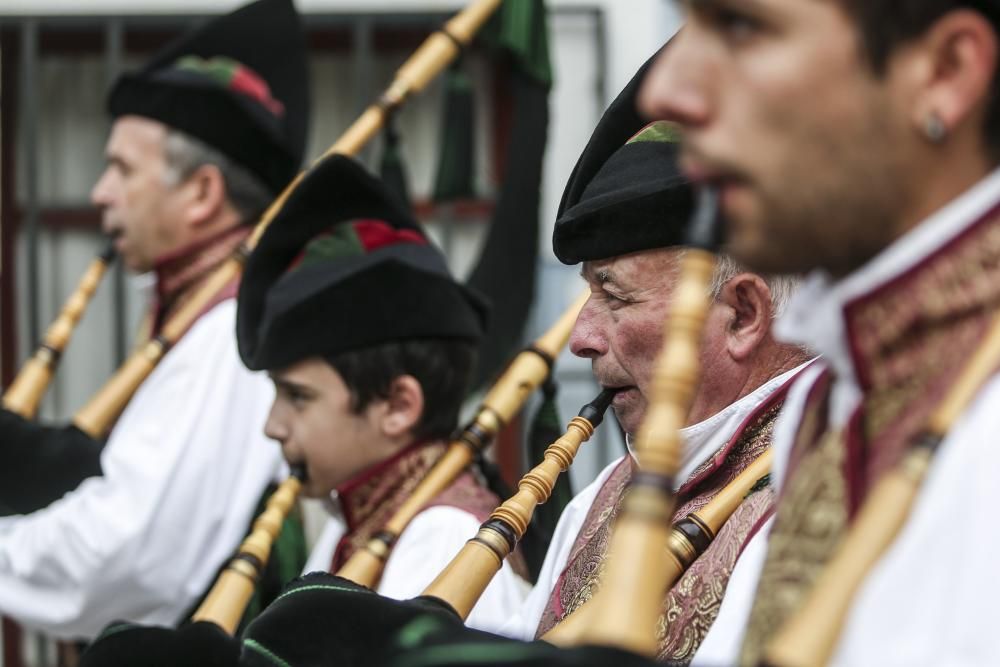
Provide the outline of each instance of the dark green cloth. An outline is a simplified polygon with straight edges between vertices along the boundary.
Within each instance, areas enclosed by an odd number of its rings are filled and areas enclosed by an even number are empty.
[[[615,649],[593,647],[565,650],[540,642],[521,642],[466,628],[448,605],[432,598],[399,601],[380,596],[369,589],[327,573],[312,573],[293,582],[282,596],[249,625],[241,641],[226,636],[209,623],[194,623],[178,630],[120,625],[110,627],[85,653],[80,667],[168,666],[205,667],[480,667],[652,667],[652,661]]]
[[[423,599],[399,601],[383,597],[366,588],[344,579],[324,573],[311,573],[294,582],[285,593],[248,627],[244,636],[241,666],[246,667],[303,667],[315,665],[335,665],[339,667],[366,667],[383,664],[383,652],[390,647],[389,639],[402,628],[417,618],[434,618],[445,627],[460,628],[462,623],[450,608],[437,601]]]
[[[238,639],[228,636],[215,623],[199,622],[187,625],[179,629],[141,626],[119,623],[108,627],[101,636],[84,651],[80,661],[80,667],[238,667],[240,644]]]
[[[379,174],[381,179],[386,186],[408,210],[412,210],[408,175],[403,158],[400,142],[400,136],[396,127],[395,115],[389,113],[382,133],[383,139],[383,150],[379,168]]]
[[[28,420],[7,410],[0,409],[0,514],[25,514],[44,508],[78,486],[85,478],[102,475],[100,457],[104,442],[95,440],[72,425],[59,427],[44,425]]]
[[[498,11],[485,26],[481,35],[482,40],[491,48],[504,52],[514,59],[516,68],[538,83],[547,88],[551,87],[553,80],[553,72],[550,55],[547,9],[543,0],[505,0]]]
[[[500,10],[483,32],[483,39],[509,67],[513,112],[501,190],[483,251],[468,280],[468,285],[481,293],[494,305],[492,324],[480,346],[479,362],[473,386],[483,386],[500,371],[523,339],[523,330],[534,299],[538,256],[538,240],[543,162],[549,117],[548,95],[551,84],[546,7],[542,0],[510,0],[502,4]]]
[[[391,647],[380,664],[384,667],[654,667],[655,662],[622,650],[603,647],[584,647],[572,649],[561,649],[540,641],[522,642],[448,623],[430,615],[416,618],[402,628],[392,639]]]
[[[475,170],[475,104],[471,81],[466,71],[463,59],[458,59],[444,75],[444,112],[441,127],[441,144],[438,154],[438,163],[433,192],[433,201],[440,202],[475,197],[475,187],[473,177]]]

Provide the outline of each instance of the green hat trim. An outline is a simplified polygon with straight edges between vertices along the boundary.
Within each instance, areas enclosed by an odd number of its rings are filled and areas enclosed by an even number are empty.
[[[668,121],[661,120],[650,123],[630,138],[625,144],[630,144],[644,142],[664,142],[675,143],[680,140],[680,133],[676,125]]]

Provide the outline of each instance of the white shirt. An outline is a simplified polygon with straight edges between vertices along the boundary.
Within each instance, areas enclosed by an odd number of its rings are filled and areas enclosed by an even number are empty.
[[[994,377],[981,391],[941,444],[908,520],[894,544],[870,574],[855,599],[832,665],[983,665],[1000,663],[1000,633],[995,632],[995,601],[1000,595],[1000,580],[993,575],[1000,552],[1000,531],[993,530],[1000,496],[996,475],[1000,468],[1000,448],[995,445],[1000,426],[1000,378]],[[847,302],[874,289],[911,268],[976,221],[1000,201],[1000,169],[996,171],[896,241],[860,269],[837,283],[818,272],[798,292],[775,330],[783,340],[805,344],[823,354],[824,362],[836,375],[831,391],[830,419],[832,427],[842,427],[862,399],[844,333],[843,308]],[[752,540],[733,573],[718,620],[696,656],[695,665],[735,664],[766,550],[764,530]],[[773,483],[781,485],[806,393],[822,366],[804,372],[792,388],[774,433],[775,462]],[[728,640],[715,642],[716,630]],[[730,594],[735,589],[749,594]]]
[[[625,456],[607,466],[590,485],[574,497],[564,510],[557,524],[536,584],[517,614],[499,631],[508,637],[525,640],[534,639],[542,615],[558,579],[568,564],[568,559],[588,513],[602,486]],[[730,440],[740,426],[764,401],[802,369],[804,364],[772,379],[757,389],[706,420],[682,429],[685,451],[675,485],[678,489],[699,467]],[[634,455],[629,441],[629,456]]]
[[[117,423],[101,455],[102,476],[85,480],[79,487],[51,505],[31,514],[0,519],[0,612],[29,627],[63,638],[93,639],[110,621],[125,620],[146,624],[176,625],[210,586],[221,564],[231,556],[250,525],[255,508],[267,484],[285,474],[279,448],[263,436],[263,427],[274,393],[265,376],[247,371],[238,358],[234,330],[236,303],[230,298],[206,313],[167,355],[137,391]]]
[[[453,506],[433,506],[418,513],[401,534],[389,557],[376,590],[382,595],[395,599],[407,599],[419,596],[424,590],[444,569],[467,542],[478,533],[481,522],[471,513]],[[480,630],[497,631],[521,605],[531,586],[519,577],[505,560],[502,568],[493,579],[468,617],[465,625]],[[336,547],[344,533],[346,525],[333,504],[330,517],[308,559],[304,572],[328,570]]]

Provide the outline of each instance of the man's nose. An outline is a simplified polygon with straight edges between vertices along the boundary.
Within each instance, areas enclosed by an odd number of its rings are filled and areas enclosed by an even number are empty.
[[[607,339],[593,296],[586,303],[580,312],[570,336],[569,345],[571,351],[574,355],[584,358],[594,359],[607,353]]]
[[[109,205],[111,196],[111,173],[109,168],[106,168],[92,188],[90,195],[91,204],[103,208]]]
[[[683,127],[698,127],[708,120],[711,109],[708,87],[712,80],[706,73],[706,66],[701,47],[693,43],[691,28],[683,28],[663,48],[644,78],[637,102],[640,112],[650,120],[665,120],[674,122]]]
[[[282,444],[288,436],[288,431],[283,421],[277,416],[278,407],[273,404],[264,427],[264,432],[265,436]]]

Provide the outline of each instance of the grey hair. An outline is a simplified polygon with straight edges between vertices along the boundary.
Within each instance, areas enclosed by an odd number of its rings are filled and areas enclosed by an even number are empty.
[[[175,129],[169,129],[164,142],[164,156],[167,169],[165,176],[169,185],[177,185],[192,175],[196,169],[207,164],[215,165],[222,175],[226,188],[227,199],[236,210],[244,223],[255,221],[271,202],[274,196],[266,185],[248,169],[238,164],[218,150],[198,139]]]
[[[769,288],[772,304],[772,317],[779,317],[785,310],[792,296],[800,284],[800,279],[794,276],[760,275]],[[713,299],[717,299],[726,283],[740,273],[747,272],[746,268],[729,256],[724,254],[719,254],[711,283],[711,294]]]

